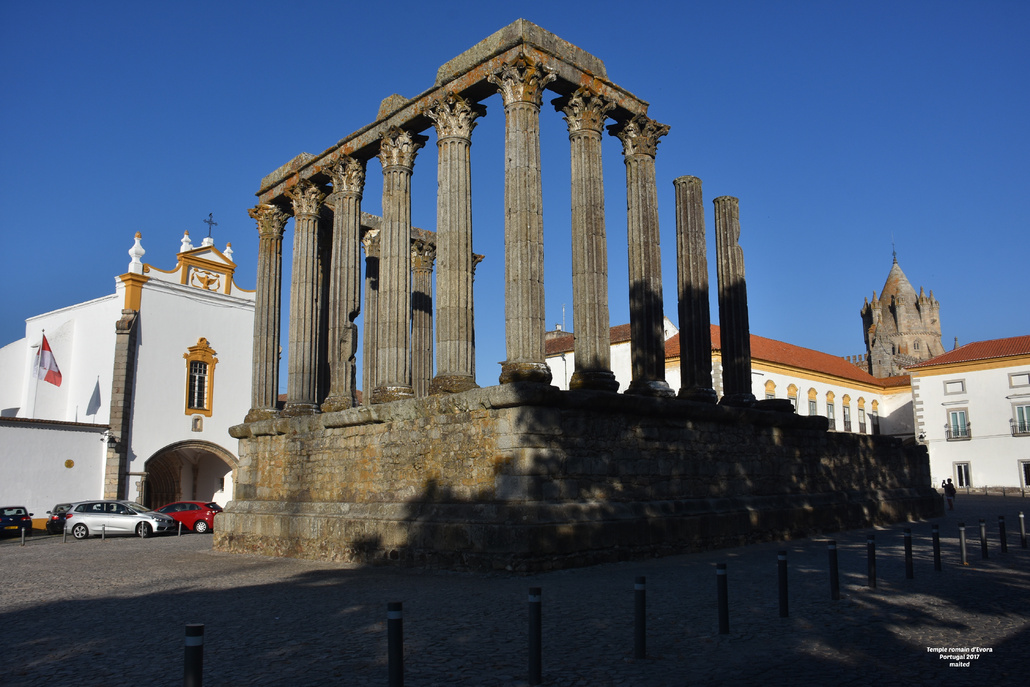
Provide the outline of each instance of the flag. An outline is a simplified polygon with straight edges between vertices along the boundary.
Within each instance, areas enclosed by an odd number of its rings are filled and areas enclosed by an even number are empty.
[[[87,416],[92,415],[96,415],[101,406],[101,395],[99,383],[99,377],[87,406],[86,412]]]
[[[37,377],[58,387],[61,386],[62,376],[45,335],[43,335],[41,347],[37,355]]]

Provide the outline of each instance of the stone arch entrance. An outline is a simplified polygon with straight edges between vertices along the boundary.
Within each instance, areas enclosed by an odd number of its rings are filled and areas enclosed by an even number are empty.
[[[145,474],[142,480],[139,500],[143,505],[154,508],[179,500],[198,501],[215,501],[224,506],[232,497],[238,459],[229,451],[213,443],[192,440],[172,443],[153,454],[145,463]]]

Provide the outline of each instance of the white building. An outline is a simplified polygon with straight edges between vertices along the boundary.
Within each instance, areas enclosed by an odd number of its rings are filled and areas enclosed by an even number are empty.
[[[237,462],[236,443],[226,431],[246,415],[250,402],[254,294],[235,285],[231,246],[220,252],[209,237],[196,249],[185,234],[173,269],[165,271],[141,262],[144,252],[138,232],[127,273],[115,278],[115,293],[27,319],[24,338],[0,348],[0,485],[0,502],[25,505],[38,516],[58,502],[97,498],[129,498],[155,507],[176,500],[213,500],[225,505],[232,497],[232,474]],[[44,334],[62,374],[60,387],[38,378],[36,370],[39,350]]]
[[[833,430],[867,434],[881,434],[910,438],[914,437],[911,388],[908,376],[877,378],[844,358],[762,337],[751,335],[752,392],[757,399],[789,399],[800,415],[818,415],[827,417]],[[552,383],[566,391],[575,368],[574,340],[572,332],[549,332],[546,346],[547,362],[552,372]],[[612,370],[623,392],[631,382],[629,325],[621,325],[610,329]],[[670,320],[665,317],[666,381],[675,392],[681,386],[679,333]],[[722,393],[720,326],[711,325],[713,388],[721,399]]]
[[[929,450],[932,476],[935,486],[950,477],[959,488],[1030,488],[1030,335],[971,343],[908,368],[912,378],[916,431]]]

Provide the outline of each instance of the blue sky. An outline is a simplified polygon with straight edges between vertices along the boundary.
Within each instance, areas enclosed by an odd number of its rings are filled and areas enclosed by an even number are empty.
[[[184,229],[201,238],[213,212],[217,247],[232,242],[241,286],[254,288],[258,232],[248,214],[261,178],[302,151],[316,154],[373,120],[381,99],[395,92],[412,97],[432,86],[437,67],[521,15],[604,60],[610,80],[650,103],[649,115],[672,128],[658,148],[657,169],[667,315],[675,321],[675,242],[673,178],[690,173],[703,179],[714,285],[712,199],[723,194],[739,197],[752,333],[840,355],[864,352],[859,307],[887,278],[893,246],[911,283],[931,289],[940,302],[944,345],[1030,333],[1026,307],[1030,172],[1030,2],[619,2],[522,4],[474,2],[308,2],[295,8],[281,2],[24,2],[0,1],[0,179],[5,250],[0,258],[0,345],[24,336],[24,318],[113,292],[115,275],[125,272],[133,234],[140,230],[149,263],[170,269]],[[479,383],[496,384],[503,347],[503,110],[496,94],[473,137],[474,249],[488,256],[476,275]],[[547,321],[572,326],[567,131],[546,97],[542,114]],[[604,146],[612,324],[627,322],[625,176],[618,140],[607,136]],[[413,180],[413,219],[416,226],[435,227],[435,136],[419,155]],[[380,212],[381,174],[371,162],[363,209]]]

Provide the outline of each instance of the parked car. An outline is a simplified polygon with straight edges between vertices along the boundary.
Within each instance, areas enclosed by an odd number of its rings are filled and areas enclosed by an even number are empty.
[[[103,532],[107,534],[135,534],[141,537],[148,537],[155,533],[174,532],[177,526],[175,521],[167,515],[155,512],[140,504],[125,500],[98,500],[73,503],[65,515],[65,525],[76,539],[84,539],[90,536],[98,536]]]
[[[52,510],[47,511],[48,516],[45,527],[49,534],[59,534],[65,529],[65,515],[72,505],[71,503],[59,503],[54,506]]]
[[[29,513],[25,507],[21,506],[10,506],[0,508],[0,536],[11,534],[18,535],[20,530],[25,528],[27,536],[32,534],[32,523],[31,519],[32,513]]]
[[[215,515],[223,510],[219,504],[212,502],[185,501],[171,503],[159,508],[157,512],[166,514],[197,533],[205,533],[213,529]]]

